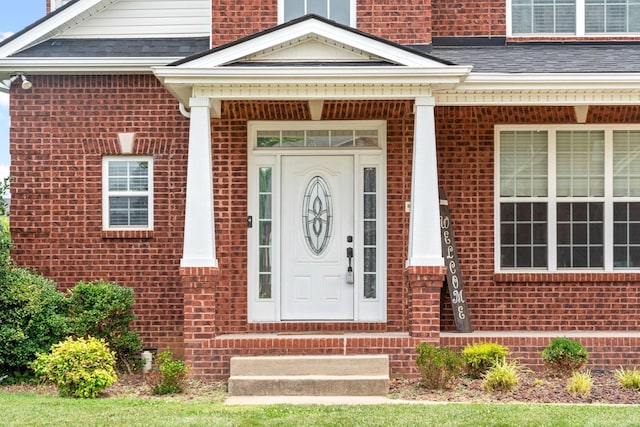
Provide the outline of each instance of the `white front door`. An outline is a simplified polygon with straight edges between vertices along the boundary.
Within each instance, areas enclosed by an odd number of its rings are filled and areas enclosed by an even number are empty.
[[[349,264],[346,248],[353,248],[354,222],[354,156],[340,156],[298,155],[282,157],[281,244],[281,320],[354,320],[354,284],[346,277]]]

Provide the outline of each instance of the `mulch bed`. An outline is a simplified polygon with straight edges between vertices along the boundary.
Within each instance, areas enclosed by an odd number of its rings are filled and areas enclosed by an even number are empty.
[[[612,372],[606,371],[592,371],[593,384],[590,395],[586,396],[572,394],[566,390],[567,382],[566,378],[555,377],[545,372],[525,371],[520,374],[520,383],[515,390],[508,392],[489,392],[484,390],[482,380],[466,378],[459,379],[455,387],[450,390],[430,390],[420,387],[417,380],[398,379],[391,382],[390,393],[392,398],[424,401],[445,402],[512,403],[516,402],[531,403],[580,404],[640,404],[640,392],[622,388]]]

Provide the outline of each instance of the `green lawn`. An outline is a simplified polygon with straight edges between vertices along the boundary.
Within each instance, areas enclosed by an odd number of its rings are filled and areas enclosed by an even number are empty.
[[[72,426],[94,427],[101,426],[115,427],[122,426],[320,426],[561,426],[627,426],[640,425],[640,406],[595,406],[491,404],[392,404],[365,406],[329,406],[311,405],[301,406],[283,405],[261,406],[226,406],[222,403],[203,400],[182,400],[170,398],[115,398],[88,400],[64,398],[26,393],[0,393],[0,424],[4,426]]]

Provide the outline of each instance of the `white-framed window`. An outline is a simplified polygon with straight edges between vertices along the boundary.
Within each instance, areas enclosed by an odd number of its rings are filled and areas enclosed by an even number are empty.
[[[508,26],[510,30],[509,35],[517,36],[528,35],[563,35],[592,36],[606,34],[640,34],[640,0],[510,0],[507,4],[507,16],[510,21]]]
[[[354,27],[356,26],[356,0],[278,0],[278,13],[279,23],[283,23],[308,14],[315,14],[332,20],[342,24]]]
[[[103,229],[107,230],[122,229],[136,229],[149,230],[153,229],[153,158],[146,156],[109,156],[103,158]]]
[[[534,128],[523,126],[497,126],[496,131],[496,270],[546,270],[551,271],[640,269],[640,126],[631,126],[624,129],[613,126],[551,126]]]

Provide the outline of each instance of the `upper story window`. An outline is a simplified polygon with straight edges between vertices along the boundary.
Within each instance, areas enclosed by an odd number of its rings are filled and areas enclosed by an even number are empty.
[[[149,230],[153,228],[153,162],[151,157],[114,156],[103,158],[103,226],[104,230],[121,229],[136,229]]]
[[[622,129],[611,127],[582,127],[560,126],[543,129],[528,129],[520,127],[501,127],[497,133],[498,166],[496,173],[496,219],[496,263],[498,269],[540,269],[552,271],[640,269],[640,128]]]
[[[355,0],[279,0],[279,21],[280,23],[289,21],[307,14],[315,14],[335,21],[342,24],[355,27]]]
[[[640,0],[510,0],[511,35],[570,35],[583,36],[607,34],[619,34],[640,33]]]

